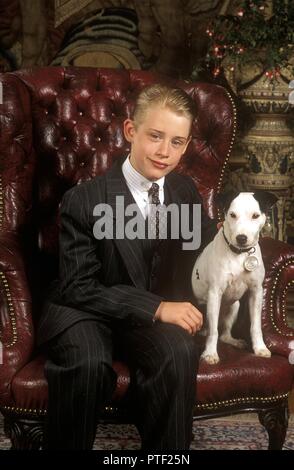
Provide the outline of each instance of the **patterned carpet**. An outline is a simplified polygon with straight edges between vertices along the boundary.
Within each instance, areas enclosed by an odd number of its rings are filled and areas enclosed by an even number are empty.
[[[240,415],[229,418],[222,418],[211,420],[201,421],[194,424],[194,439],[191,446],[192,450],[258,450],[267,449],[268,440],[266,431],[259,423],[256,415],[248,415]],[[98,425],[94,449],[101,450],[135,450],[140,449],[140,439],[135,427],[131,425]],[[292,415],[290,420],[284,447],[284,449],[290,450],[294,450],[294,416]],[[1,416],[0,423],[0,450],[9,449],[10,445],[8,439],[5,438],[3,430],[3,421]]]

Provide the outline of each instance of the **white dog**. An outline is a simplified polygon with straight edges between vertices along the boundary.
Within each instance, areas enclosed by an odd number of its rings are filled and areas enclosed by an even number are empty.
[[[218,232],[213,240],[203,251],[195,263],[192,274],[192,287],[199,304],[207,304],[207,323],[208,331],[205,349],[201,357],[209,364],[214,364],[220,361],[217,351],[218,331],[219,318],[223,328],[220,338],[224,342],[239,348],[247,347],[243,340],[233,338],[231,334],[232,327],[238,314],[240,299],[247,289],[249,292],[249,311],[251,324],[250,329],[253,351],[258,356],[270,357],[271,354],[264,343],[261,328],[261,315],[263,292],[262,284],[264,279],[265,272],[260,249],[258,242],[260,232],[266,220],[266,212],[277,200],[276,195],[264,191],[251,193],[246,192],[217,195],[217,205],[223,209],[225,216],[223,226]]]

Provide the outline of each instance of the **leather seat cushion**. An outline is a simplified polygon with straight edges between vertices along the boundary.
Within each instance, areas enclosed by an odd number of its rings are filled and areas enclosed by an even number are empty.
[[[275,355],[270,358],[257,357],[251,352],[239,350],[234,347],[219,342],[220,363],[215,365],[208,365],[201,360],[197,377],[196,400],[198,404],[212,403],[239,398],[268,397],[286,393],[291,389],[294,373],[294,369],[285,357]],[[43,410],[47,408],[48,396],[47,382],[44,373],[44,366],[46,358],[42,356],[38,356],[19,371],[15,376],[12,382],[12,392],[16,407],[25,410]],[[117,387],[113,397],[113,402],[119,402],[125,394],[129,386],[130,380],[128,368],[123,362],[114,361],[113,366],[118,376]]]

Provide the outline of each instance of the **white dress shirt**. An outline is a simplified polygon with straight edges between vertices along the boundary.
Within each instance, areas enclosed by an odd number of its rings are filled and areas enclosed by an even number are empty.
[[[148,197],[148,192],[153,182],[157,183],[159,186],[159,195],[160,203],[163,204],[164,202],[164,184],[165,176],[155,181],[151,181],[146,178],[137,171],[132,165],[128,156],[124,162],[122,166],[122,171],[128,186],[145,220],[149,212],[149,206],[151,202]]]

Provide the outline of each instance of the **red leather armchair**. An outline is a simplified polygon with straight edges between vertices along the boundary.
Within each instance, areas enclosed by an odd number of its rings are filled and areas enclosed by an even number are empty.
[[[0,408],[5,420],[5,432],[12,440],[12,449],[36,449],[42,446],[42,430],[47,400],[47,386],[43,371],[45,357],[38,355],[35,346],[34,330],[42,305],[44,291],[49,282],[57,276],[58,260],[58,208],[63,193],[72,186],[105,171],[116,157],[127,151],[121,125],[125,117],[130,115],[134,96],[142,86],[157,80],[168,80],[148,72],[81,68],[41,68],[0,75],[3,88],[3,102],[0,106],[0,154],[1,158],[0,203],[0,279],[1,341],[3,345],[3,363],[0,367]],[[269,359],[254,356],[251,351],[241,351],[223,343],[219,345],[221,362],[216,365],[201,364],[195,387],[195,419],[255,410],[269,433],[269,448],[282,448],[287,427],[287,398],[293,384],[293,367],[288,362],[289,344],[294,338],[294,330],[287,326],[285,318],[285,297],[290,284],[294,278],[294,249],[286,244],[269,239],[263,239],[261,243],[266,267],[262,321],[265,341],[273,356]],[[194,97],[200,115],[193,129],[193,141],[179,170],[192,176],[203,197],[209,215],[214,218],[213,196],[221,187],[224,170],[232,147],[235,131],[235,108],[231,96],[221,87],[210,84],[176,82]],[[118,374],[117,390],[105,409],[104,420],[129,420],[124,401],[129,384],[128,365],[118,361],[113,364]],[[243,303],[243,315],[246,316],[246,302]]]

